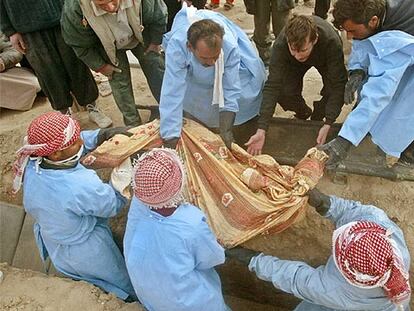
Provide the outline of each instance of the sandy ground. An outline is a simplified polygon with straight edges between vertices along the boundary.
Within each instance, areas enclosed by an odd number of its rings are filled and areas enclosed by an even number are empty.
[[[88,284],[54,277],[48,277],[40,273],[24,270],[20,270],[0,265],[0,270],[4,272],[4,280],[0,287],[0,310],[140,310],[137,305],[126,304]],[[348,176],[347,184],[343,185],[333,183],[329,177],[324,177],[319,186],[324,192],[358,200],[368,204],[373,204],[385,210],[404,230],[409,249],[414,253],[414,183],[406,182],[393,182],[379,178],[360,176]],[[325,262],[330,252],[332,226],[310,207],[306,217],[283,233],[273,236],[262,236],[247,242],[245,246],[287,259],[304,260],[315,266]],[[26,112],[19,112],[3,109],[0,114],[0,165],[1,169],[0,190],[0,200],[18,204],[22,202],[21,193],[13,198],[9,194],[12,178],[11,166],[14,159],[14,153],[20,145],[28,125],[33,118],[52,109],[46,99],[38,98],[33,108]],[[143,105],[156,103],[150,93],[143,75],[140,69],[133,68],[132,73],[136,102]],[[321,87],[321,81],[317,71],[311,70],[305,77],[304,95],[308,103],[319,98],[318,92]],[[253,29],[253,18],[245,13],[242,1],[238,0],[234,8],[225,14],[245,29]],[[226,298],[233,310],[283,310],[274,307],[261,305],[234,297],[228,296]],[[114,126],[122,126],[122,118],[111,96],[98,99],[98,106],[114,120]],[[114,223],[115,234],[121,239],[124,228],[126,210]],[[86,111],[74,114],[84,129],[94,128],[94,124],[88,120]],[[311,13],[313,9],[300,5],[295,11],[302,13]],[[293,117],[291,113],[284,113],[278,107],[275,114]],[[343,120],[350,108],[346,107],[338,120]],[[143,119],[148,117],[147,112],[141,112]],[[411,271],[411,279],[414,280],[414,275]],[[220,7],[219,12],[225,11]]]

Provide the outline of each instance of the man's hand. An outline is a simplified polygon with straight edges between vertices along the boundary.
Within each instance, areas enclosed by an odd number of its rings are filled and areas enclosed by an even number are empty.
[[[231,145],[234,140],[232,129],[234,122],[236,114],[235,112],[227,111],[221,111],[219,114],[219,125],[220,135],[225,144],[228,149],[231,149]]]
[[[121,73],[122,71],[122,70],[110,64],[106,64],[97,71],[108,77],[109,80],[111,80],[114,73]]]
[[[151,52],[158,54],[160,54],[161,48],[162,47],[158,44],[155,44],[151,43],[147,48],[144,54],[147,54]]]
[[[338,166],[339,162],[346,158],[352,144],[346,139],[340,136],[338,136],[338,137],[323,145],[317,148],[320,150],[324,151],[328,154],[329,158],[325,165],[327,169],[334,169]]]
[[[175,150],[179,140],[179,138],[173,137],[175,138],[171,138],[169,139],[163,140],[163,146],[166,148],[174,149]]]
[[[365,71],[361,69],[357,69],[350,72],[349,78],[347,83],[346,83],[344,95],[344,103],[347,104],[352,104],[355,98],[355,93],[361,86],[363,79],[364,81],[365,75]]]
[[[330,201],[330,197],[319,191],[318,189],[314,188],[308,192],[309,199],[308,201],[309,205],[313,206],[320,215],[325,216],[328,211],[330,207],[331,202]]]
[[[128,126],[130,127],[120,127],[110,128],[100,129],[98,133],[97,140],[97,144],[98,146],[102,144],[103,142],[108,140],[118,134],[122,134],[127,136],[130,137],[134,134],[127,131],[133,127]]]
[[[22,35],[19,33],[14,33],[14,34],[10,36],[10,41],[14,49],[23,54],[26,54],[26,46],[23,39]]]
[[[247,143],[245,143],[245,146],[247,146],[247,152],[252,155],[259,155],[263,152],[262,151],[265,141],[265,139],[266,131],[262,129],[258,129],[254,135],[252,135]]]
[[[331,125],[325,124],[320,128],[316,141],[318,146],[319,145],[323,145],[326,141],[329,131],[331,127]]]
[[[225,254],[226,258],[230,258],[234,259],[247,266],[250,262],[252,258],[260,254],[259,252],[244,248],[240,247],[233,247],[235,248],[225,250]]]

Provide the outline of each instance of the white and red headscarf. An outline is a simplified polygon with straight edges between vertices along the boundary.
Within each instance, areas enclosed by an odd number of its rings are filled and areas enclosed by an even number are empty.
[[[14,193],[18,192],[21,186],[24,170],[28,162],[30,156],[34,156],[39,158],[48,156],[49,155],[56,151],[66,149],[79,139],[80,135],[80,126],[78,122],[70,117],[59,112],[49,112],[38,117],[32,121],[28,128],[27,135],[24,139],[24,144],[17,152],[17,158],[13,165],[14,174],[13,189]]]
[[[389,298],[393,303],[399,305],[409,298],[411,291],[409,281],[408,271],[405,267],[403,262],[402,255],[395,242],[390,236],[392,233],[373,222],[365,221],[360,221],[347,224],[335,230],[333,237],[333,253],[336,265],[340,272],[349,283],[360,288],[373,288],[382,287]]]
[[[164,148],[156,148],[144,154],[139,158],[134,167],[133,187],[135,196],[152,209],[170,208],[178,205],[185,200],[182,193],[185,183],[185,171],[181,160],[175,150]]]

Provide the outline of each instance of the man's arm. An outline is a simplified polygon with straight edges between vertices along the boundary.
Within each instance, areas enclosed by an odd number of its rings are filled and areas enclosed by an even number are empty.
[[[339,115],[344,104],[344,91],[347,80],[347,72],[344,63],[344,57],[342,47],[342,45],[335,41],[333,41],[328,45],[327,58],[327,65],[326,80],[328,84],[324,87],[329,87],[329,97],[326,105],[325,112],[325,124],[332,125],[335,121]]]
[[[263,99],[260,111],[260,117],[258,121],[258,128],[267,131],[269,124],[274,112],[279,95],[282,89],[283,83],[283,74],[284,70],[288,70],[288,57],[287,53],[289,53],[287,45],[284,41],[286,40],[283,35],[279,35],[278,39],[273,45],[272,50],[272,54],[269,67],[269,75],[267,80],[265,83],[263,91]]]
[[[314,304],[321,305],[335,309],[339,309],[343,308],[343,301],[341,298],[341,291],[337,289],[339,284],[335,283],[333,279],[329,278],[330,274],[325,272],[324,265],[316,269],[303,262],[296,261],[282,260],[276,257],[261,254],[251,259],[249,266],[249,270],[255,273],[259,279],[266,281],[272,282],[275,287],[286,292],[294,295],[299,298]]]
[[[406,57],[398,58],[397,53],[393,53],[394,60],[389,57],[379,58],[374,56],[370,58],[371,62],[368,72],[369,76],[367,81],[363,86],[360,95],[360,101],[357,107],[349,114],[342,127],[338,135],[346,139],[356,146],[360,143],[370,130],[380,114],[388,105],[391,101],[398,87],[400,81],[410,63],[410,59]]]
[[[99,39],[84,17],[78,1],[66,1],[63,9],[61,21],[62,35],[65,42],[72,47],[76,55],[80,59],[90,68],[95,71],[98,71],[106,65],[106,62],[102,55],[106,54]]]
[[[163,140],[167,140],[180,137],[183,120],[183,102],[186,91],[186,78],[188,69],[186,63],[185,56],[187,52],[178,40],[171,39],[166,50],[166,64],[167,64],[164,75],[159,108],[160,110],[160,135]]]
[[[0,33],[0,72],[13,67],[19,62],[20,62],[23,56],[23,55],[13,48],[11,44],[5,35]]]

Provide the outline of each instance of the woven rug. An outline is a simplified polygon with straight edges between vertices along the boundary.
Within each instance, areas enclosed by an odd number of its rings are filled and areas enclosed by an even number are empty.
[[[269,155],[251,156],[243,149],[234,143],[231,151],[226,148],[221,138],[196,122],[185,119],[182,134],[177,150],[181,157],[187,169],[187,180],[186,197],[188,201],[202,209],[207,216],[209,224],[221,244],[226,247],[232,247],[242,243],[260,234],[267,234],[280,232],[287,228],[304,214],[307,203],[307,192],[315,186],[323,175],[324,164],[328,156],[315,148],[310,149],[304,157],[295,167],[280,165]],[[117,135],[86,156],[82,161],[84,165],[93,168],[117,167],[126,159],[133,154],[141,150],[148,150],[155,147],[160,147],[162,143],[159,133],[159,119],[130,130],[134,136]]]

